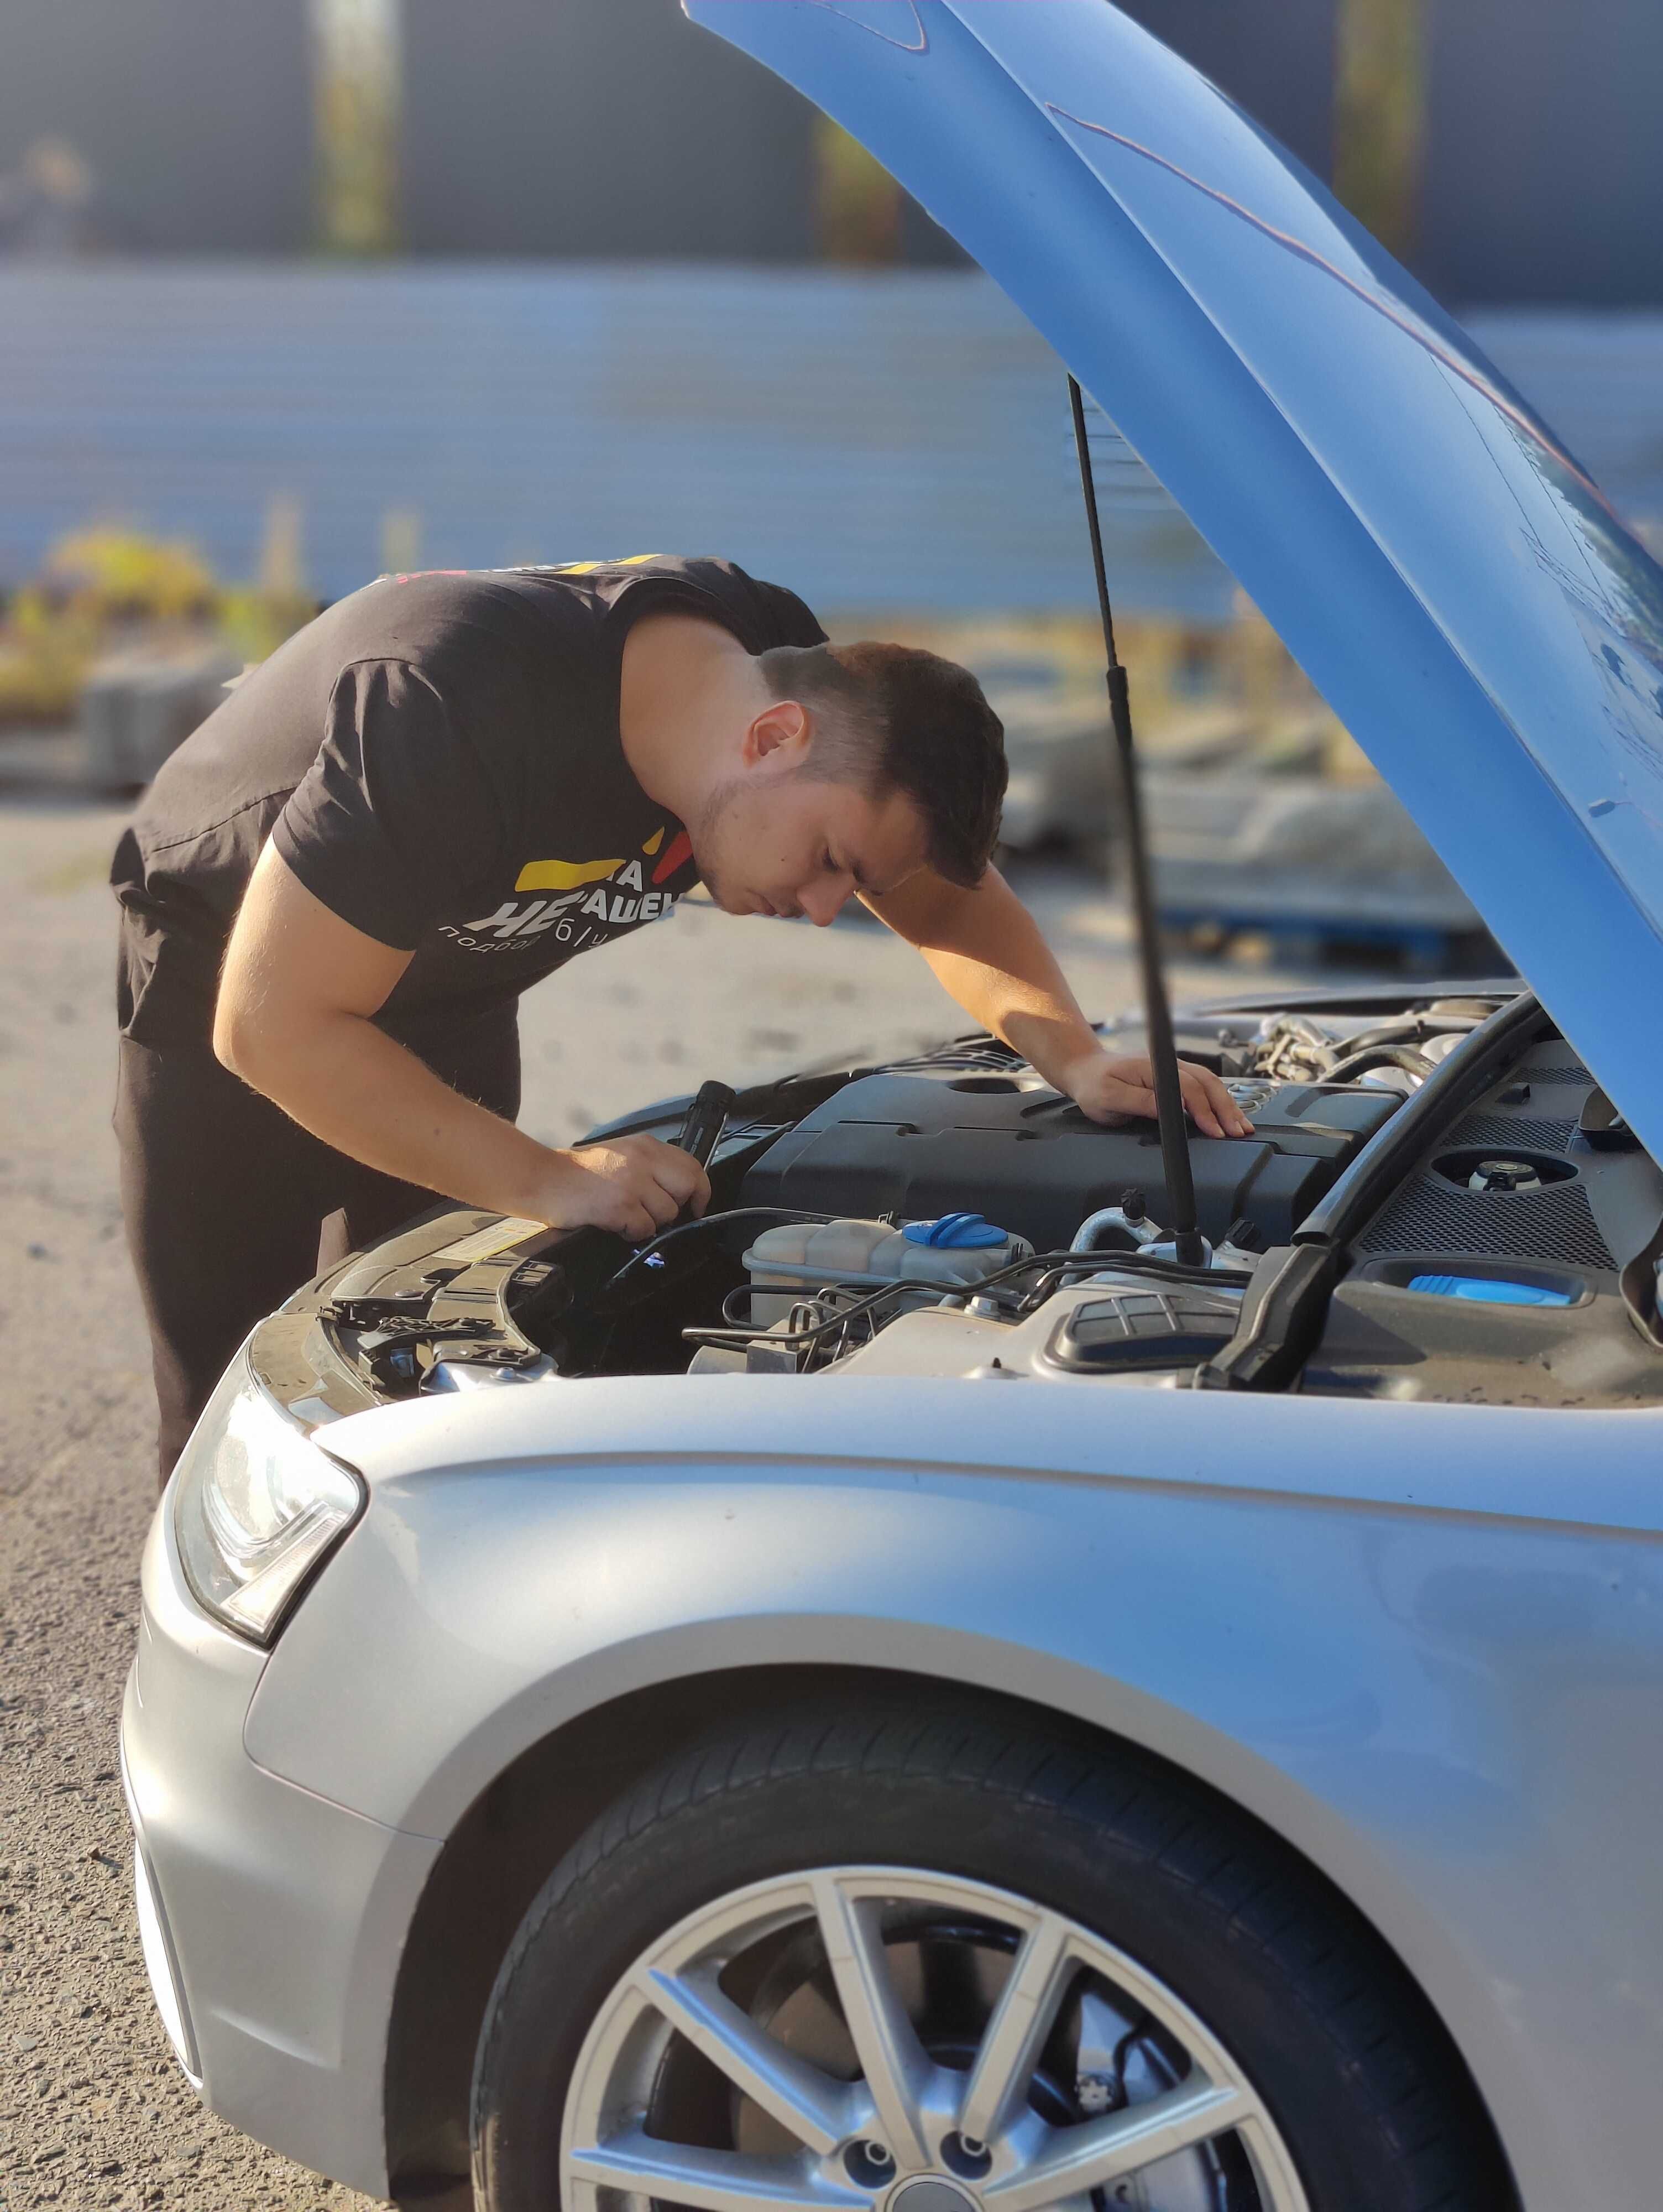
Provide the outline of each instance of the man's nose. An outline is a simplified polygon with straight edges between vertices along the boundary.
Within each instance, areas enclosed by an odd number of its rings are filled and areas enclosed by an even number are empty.
[[[817,927],[827,927],[835,920],[850,896],[853,890],[853,879],[846,874],[839,877],[822,879],[805,888],[799,895],[798,902],[801,911]]]

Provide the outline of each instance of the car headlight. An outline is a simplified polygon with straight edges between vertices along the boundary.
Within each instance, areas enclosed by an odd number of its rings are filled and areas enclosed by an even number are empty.
[[[312,1443],[261,1388],[240,1352],[198,1420],[176,1470],[173,1512],[177,1543],[185,1577],[199,1603],[223,1623],[257,1643],[269,1645],[303,1583],[358,1516],[367,1496],[360,1477]]]

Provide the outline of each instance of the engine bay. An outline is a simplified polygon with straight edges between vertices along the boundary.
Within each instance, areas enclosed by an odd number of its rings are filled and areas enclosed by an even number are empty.
[[[1655,1295],[1663,1178],[1533,1000],[1501,994],[1223,1014],[1180,1029],[1178,1050],[1221,1075],[1254,1125],[1248,1138],[1188,1139],[1205,1265],[1180,1265],[1171,1240],[1162,1151],[1152,1121],[1094,1122],[995,1039],[972,1037],[906,1062],[786,1079],[739,1096],[709,1157],[712,1206],[634,1250],[601,1231],[559,1232],[446,1206],[319,1280],[265,1326],[276,1366],[316,1376],[326,1346],[332,1376],[312,1392],[319,1415],[413,1395],[627,1373],[992,1376],[1069,1386],[1223,1387],[1562,1406],[1646,1403],[1663,1395],[1663,1333]],[[593,1133],[675,1135],[689,1103],[677,1099]],[[1112,1034],[1111,1048],[1137,1052],[1142,1038],[1130,1028]]]
[[[1127,1188],[1141,1189],[1155,1222],[1172,1218],[1155,1123],[1129,1117],[1101,1126],[1028,1068],[968,1073],[948,1066],[885,1072],[853,1081],[770,1146],[744,1176],[740,1202],[899,1220],[932,1219],[968,1206],[1041,1250],[1066,1246],[1086,1216],[1117,1203]],[[1262,1248],[1285,1242],[1363,1142],[1389,1119],[1400,1100],[1390,1091],[1230,1077],[1227,1085],[1255,1126],[1253,1139],[1191,1138],[1189,1148],[1203,1233],[1216,1243],[1244,1222]]]

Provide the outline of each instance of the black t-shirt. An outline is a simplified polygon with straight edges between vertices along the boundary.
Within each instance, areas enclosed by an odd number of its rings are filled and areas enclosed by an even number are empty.
[[[644,612],[678,608],[719,621],[750,652],[824,641],[824,631],[798,598],[716,559],[640,556],[627,562],[384,577],[329,609],[255,670],[164,764],[118,846],[111,877],[124,909],[119,996],[123,1032],[144,1043],[206,1041],[225,940],[267,835],[294,875],[333,912],[373,939],[415,956],[376,1019],[391,1033],[417,1045],[497,1011],[568,959],[666,915],[697,877],[686,830],[645,793],[627,765],[617,724],[622,653],[629,624]]]

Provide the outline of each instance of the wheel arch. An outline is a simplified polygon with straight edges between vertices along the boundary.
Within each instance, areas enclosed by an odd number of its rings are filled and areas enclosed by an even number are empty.
[[[620,1692],[574,1715],[521,1752],[483,1790],[450,1833],[410,1923],[400,1962],[388,2035],[384,2106],[389,2190],[398,2203],[471,2212],[468,2142],[469,2092],[478,2033],[497,1971],[518,1925],[548,1874],[598,1816],[650,1771],[718,1724],[840,1697],[891,1708],[934,1696],[1026,1717],[1032,1724],[1106,1746],[1124,1743],[1160,1760],[1267,1832],[1356,1918],[1411,1983],[1496,2141],[1501,2166],[1509,2163],[1492,2112],[1427,1983],[1356,1898],[1285,1833],[1215,1778],[1148,1742],[1073,1710],[958,1676],[895,1666],[795,1662],[715,1668],[677,1675]]]

